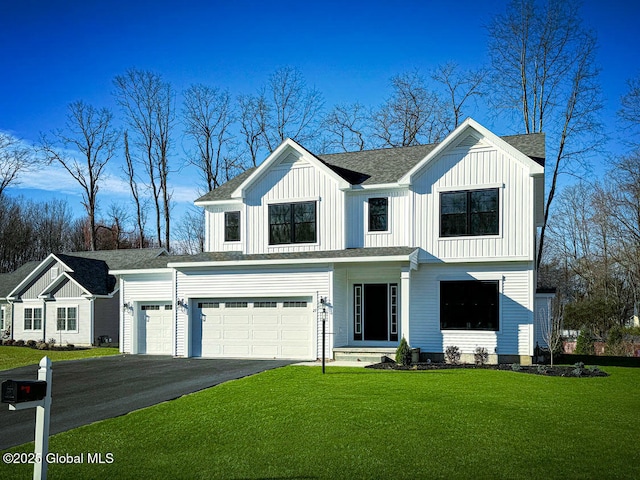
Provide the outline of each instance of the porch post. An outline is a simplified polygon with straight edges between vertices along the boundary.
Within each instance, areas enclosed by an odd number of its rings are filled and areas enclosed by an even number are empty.
[[[404,336],[408,344],[411,345],[409,332],[410,332],[409,324],[410,308],[410,275],[411,267],[408,265],[402,267],[401,272],[400,299],[400,326],[401,336]]]

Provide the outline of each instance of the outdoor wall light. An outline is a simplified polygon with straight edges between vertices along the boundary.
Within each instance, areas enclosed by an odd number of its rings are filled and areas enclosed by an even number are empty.
[[[189,308],[188,307],[188,304],[183,300],[185,299],[178,299],[177,301],[177,305],[182,308],[185,309]]]
[[[133,309],[133,307],[131,303],[129,302],[125,302],[123,305],[123,310],[127,310],[132,311]]]

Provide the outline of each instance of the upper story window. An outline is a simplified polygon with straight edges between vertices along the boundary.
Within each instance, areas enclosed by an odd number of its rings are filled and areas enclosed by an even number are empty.
[[[497,188],[480,190],[445,192],[440,192],[440,237],[495,235],[499,234],[499,192]]]
[[[498,281],[482,281],[472,280],[470,281],[440,281],[440,321],[442,330],[476,330],[499,331],[499,288]]]
[[[225,221],[224,240],[227,242],[240,241],[240,211],[230,211],[225,213]]]
[[[298,243],[315,243],[317,238],[316,217],[316,202],[302,202],[298,203],[276,204],[269,205],[269,244],[272,245]]]
[[[371,198],[368,200],[369,210],[369,219],[368,230],[371,232],[384,231],[388,231],[388,198]]]

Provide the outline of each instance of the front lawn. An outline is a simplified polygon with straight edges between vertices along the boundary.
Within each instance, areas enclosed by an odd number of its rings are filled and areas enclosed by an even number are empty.
[[[118,354],[118,348],[92,348],[81,350],[60,351],[52,350],[39,350],[26,347],[6,346],[0,346],[0,370],[5,370],[30,365],[38,365],[43,356],[48,356],[52,362],[64,360],[70,360]]]
[[[58,464],[49,466],[49,479],[79,478],[234,479],[286,478],[365,479],[499,478],[516,479],[544,478],[607,479],[640,478],[640,451],[637,447],[640,429],[640,369],[606,367],[611,376],[599,378],[559,378],[492,370],[451,370],[406,372],[330,367],[323,377],[319,368],[290,366],[228,383],[114,419],[90,425],[52,437],[49,450],[60,455],[84,455],[83,464]],[[0,464],[0,478],[27,478],[30,474],[31,466]],[[113,454],[113,463],[88,464],[88,453]],[[11,450],[28,452],[32,444]]]

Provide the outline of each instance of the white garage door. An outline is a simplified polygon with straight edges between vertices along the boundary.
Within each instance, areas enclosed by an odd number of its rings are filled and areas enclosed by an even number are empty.
[[[150,304],[142,304],[140,308],[139,337],[139,353],[166,355],[172,355],[172,333],[173,317],[172,304]]]
[[[197,301],[193,319],[193,355],[205,357],[309,359],[314,358],[314,328],[312,304],[309,298],[297,299],[235,299],[231,300],[219,299]]]

